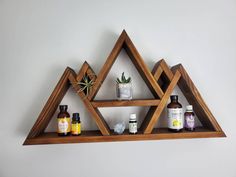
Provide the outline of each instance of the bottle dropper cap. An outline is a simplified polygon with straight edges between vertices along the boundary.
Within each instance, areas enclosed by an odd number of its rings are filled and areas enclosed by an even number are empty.
[[[134,113],[130,114],[130,120],[136,120],[136,115],[137,114]]]
[[[80,121],[80,118],[79,113],[73,113],[73,115],[72,120],[76,121]]]
[[[193,111],[193,106],[191,105],[187,105],[186,107],[186,111]]]
[[[170,96],[171,100],[178,100],[178,95],[172,95]]]
[[[68,105],[59,105],[59,109],[61,110],[65,110],[64,111],[68,109]]]

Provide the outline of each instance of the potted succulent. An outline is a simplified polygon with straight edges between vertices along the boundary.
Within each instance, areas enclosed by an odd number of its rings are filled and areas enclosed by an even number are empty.
[[[120,80],[118,77],[116,81],[117,82],[116,87],[117,92],[117,96],[118,100],[131,100],[132,98],[132,90],[131,77],[126,78],[124,74],[124,72],[123,72]]]

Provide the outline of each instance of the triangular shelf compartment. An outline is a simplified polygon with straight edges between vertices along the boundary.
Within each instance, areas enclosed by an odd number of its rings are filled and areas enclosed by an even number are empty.
[[[84,63],[77,75],[75,71],[68,67],[66,69],[43,109],[27,137],[23,145],[46,144],[75,143],[92,142],[126,141],[147,140],[169,139],[192,138],[225,137],[225,135],[215,118],[203,100],[200,94],[184,68],[181,64],[175,66],[170,69],[163,59],[156,63],[151,73],[124,29],[98,75],[97,76],[87,62]],[[109,100],[94,100],[96,95],[122,48],[126,51],[132,62],[154,96],[154,99],[146,99],[125,101]],[[56,132],[44,132],[44,131],[61,101],[71,84],[80,97],[91,116],[98,126],[99,130],[95,131],[83,131],[80,136],[75,136],[59,137]],[[154,128],[154,126],[158,121],[161,114],[174,88],[177,84],[190,104],[194,106],[195,112],[203,126],[203,127],[198,128],[193,132],[184,131],[177,133],[168,132],[167,128]],[[126,131],[121,135],[117,135],[113,133],[100,112],[99,113],[98,107],[117,107],[120,106],[151,106],[141,125],[137,134],[131,135]],[[85,74],[95,81],[92,91],[86,96],[84,92],[80,92],[80,87],[77,83],[82,80],[82,79]]]

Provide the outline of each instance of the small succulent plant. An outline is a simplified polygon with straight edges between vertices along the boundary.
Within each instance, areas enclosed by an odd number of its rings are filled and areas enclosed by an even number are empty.
[[[116,81],[119,85],[120,84],[130,83],[131,81],[131,77],[128,77],[127,80],[124,74],[124,72],[123,72],[120,80],[118,77]]]

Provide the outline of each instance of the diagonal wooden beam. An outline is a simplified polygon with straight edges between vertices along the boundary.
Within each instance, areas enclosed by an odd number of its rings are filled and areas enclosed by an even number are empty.
[[[179,71],[177,70],[175,73],[173,78],[160,102],[158,106],[159,107],[152,108],[152,114],[148,117],[146,117],[141,126],[141,130],[143,130],[144,134],[148,134],[152,133],[152,131],[155,125],[158,121],[161,114],[164,109],[167,102],[176,85],[177,85],[178,80],[179,80],[181,75]]]
[[[189,104],[193,105],[194,109],[194,111],[196,114],[198,118],[204,127],[208,127],[210,129],[217,131],[222,131],[222,130],[215,118],[211,112],[200,94],[200,93],[196,87],[193,82],[184,68],[181,64],[179,64],[172,67],[173,72],[178,70],[181,74],[181,77],[178,83],[178,85],[184,95],[189,103]]]
[[[51,119],[62,99],[70,86],[69,77],[71,73],[73,71],[71,68],[67,67],[64,72],[60,79],[49,98],[46,103],[43,109],[39,115],[37,119],[30,132],[29,133],[27,138],[33,138],[43,133]]]
[[[137,70],[145,82],[152,93],[156,98],[162,98],[162,97],[164,94],[162,90],[158,84],[157,85],[156,81],[151,72],[145,63],[143,59],[139,53],[131,40],[127,34],[124,43],[124,48],[126,51],[131,60],[137,69]]]
[[[120,52],[122,48],[124,41],[126,37],[126,33],[127,32],[123,31],[117,41],[111,52],[102,68],[101,69],[97,77],[97,81],[94,86],[93,89],[92,93],[90,95],[90,100],[93,100],[102,84],[103,83],[111,68]]]
[[[84,75],[85,74],[91,74],[91,77],[95,77],[96,79],[96,76],[92,69],[86,61],[82,66],[78,74],[76,76],[76,73],[74,72],[72,77],[70,77],[70,82],[71,82],[74,89],[80,97],[91,116],[93,118],[102,134],[103,135],[110,135],[110,129],[108,125],[102,115],[97,108],[94,108],[92,104],[88,98],[88,96],[86,96],[84,92],[80,92],[80,87],[77,83],[79,80],[80,82]]]

